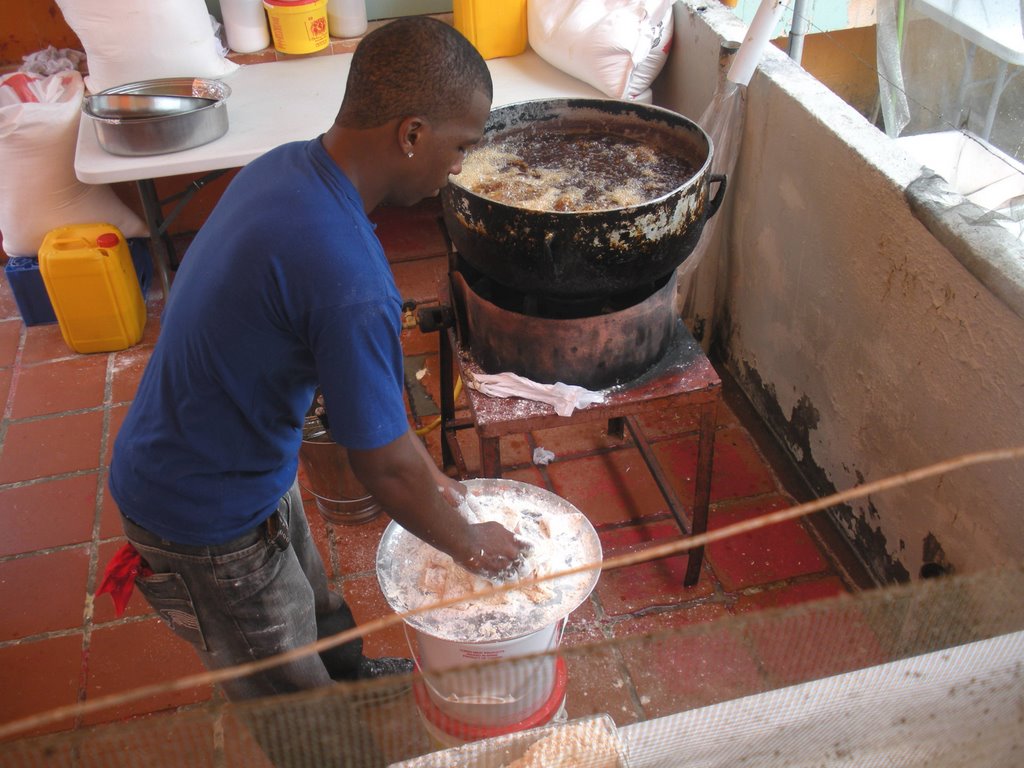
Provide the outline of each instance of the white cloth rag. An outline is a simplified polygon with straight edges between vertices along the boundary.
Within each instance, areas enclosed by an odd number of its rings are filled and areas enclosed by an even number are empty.
[[[516,397],[546,403],[552,406],[559,416],[570,416],[576,408],[582,409],[592,404],[603,403],[605,399],[604,393],[592,391],[576,385],[571,385],[560,382],[553,384],[541,384],[510,372],[494,374],[475,374],[467,379],[467,385],[486,395],[498,397]]]

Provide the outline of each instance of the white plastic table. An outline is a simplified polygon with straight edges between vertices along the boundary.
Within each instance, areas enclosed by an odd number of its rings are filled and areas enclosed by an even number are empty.
[[[1001,96],[1008,82],[1017,73],[1009,74],[1009,66],[1024,67],[1024,33],[1022,29],[1022,13],[1021,0],[916,0],[916,6],[924,15],[962,37],[967,43],[967,58],[958,93],[958,109],[962,110],[968,88],[988,81],[972,82],[974,55],[979,47],[996,57],[998,63],[981,138],[989,140]]]
[[[240,167],[271,149],[289,141],[311,139],[330,128],[343,98],[352,53],[284,60],[243,66],[225,80],[232,90],[227,103],[229,127],[227,134],[211,143],[182,152],[136,157],[111,156],[98,145],[93,125],[87,117],[81,121],[76,147],[75,172],[80,181],[93,184],[135,181],[148,223],[155,267],[166,298],[170,283],[170,248],[166,230],[182,206],[209,179],[229,169]],[[566,97],[604,98],[600,91],[550,65],[530,50],[518,56],[487,61],[494,85],[493,107],[531,99]],[[171,176],[210,173],[167,201],[159,200],[153,179]],[[165,217],[163,206],[170,201],[178,201],[176,208]]]

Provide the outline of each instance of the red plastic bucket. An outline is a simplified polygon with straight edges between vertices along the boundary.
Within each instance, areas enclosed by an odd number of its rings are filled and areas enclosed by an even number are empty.
[[[497,725],[486,725],[465,723],[453,718],[437,707],[430,695],[423,680],[417,678],[413,683],[413,694],[421,716],[434,738],[446,747],[458,746],[467,742],[476,741],[544,726],[555,720],[565,704],[568,677],[566,661],[561,657],[557,657],[555,665],[555,680],[550,695],[536,711],[516,723]]]

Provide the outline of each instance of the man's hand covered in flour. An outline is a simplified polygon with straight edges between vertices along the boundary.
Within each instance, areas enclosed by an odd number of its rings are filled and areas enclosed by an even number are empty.
[[[498,522],[482,522],[468,525],[469,536],[464,556],[455,558],[458,563],[469,571],[488,578],[494,578],[509,572],[522,555],[523,543],[512,533]]]
[[[465,485],[446,476],[443,480],[439,479],[438,487],[444,497],[452,506],[457,508],[470,523],[466,540],[461,552],[452,554],[454,560],[464,568],[471,572],[486,578],[493,578],[508,572],[523,556],[523,543],[513,533],[497,522],[477,522],[477,517],[468,503],[469,496]]]

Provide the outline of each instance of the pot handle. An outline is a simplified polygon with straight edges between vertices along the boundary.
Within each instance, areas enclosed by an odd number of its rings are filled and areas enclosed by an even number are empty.
[[[719,209],[723,200],[727,185],[727,179],[725,174],[710,174],[708,184],[710,185],[717,182],[719,185],[715,195],[708,203],[705,218],[705,220],[710,219]]]

